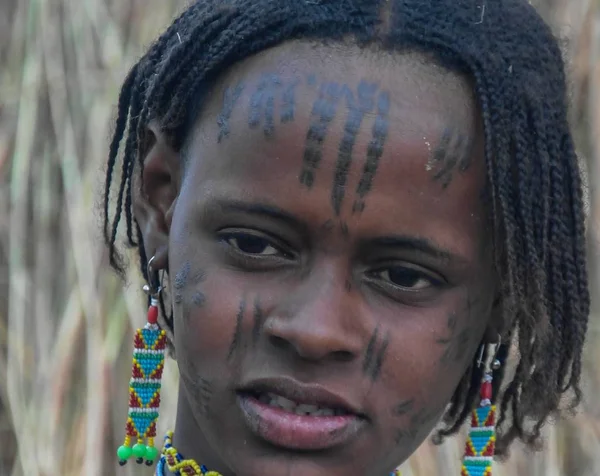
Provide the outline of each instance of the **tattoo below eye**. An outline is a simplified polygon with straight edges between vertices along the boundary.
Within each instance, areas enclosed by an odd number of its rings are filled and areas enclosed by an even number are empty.
[[[473,304],[469,296],[466,301],[465,310],[465,317],[462,319],[467,323],[463,328],[458,329],[458,316],[456,312],[451,312],[448,317],[447,326],[449,333],[448,337],[438,338],[435,342],[446,347],[441,357],[441,362],[445,365],[449,365],[453,363],[460,362],[465,358],[470,345],[472,335],[475,330],[472,325],[467,325],[470,321],[471,308]]]
[[[365,351],[365,357],[363,363],[363,370],[370,378],[373,382],[377,380],[381,372],[389,344],[390,340],[390,335],[388,331],[382,340],[379,337],[379,330],[377,327],[373,333]]]
[[[260,306],[260,297],[256,297],[254,304],[254,312],[253,317],[254,321],[252,335],[253,346],[258,342],[260,335],[261,328],[264,321],[264,313]]]
[[[187,284],[187,282],[190,272],[191,268],[191,264],[189,262],[185,262],[180,270],[176,273],[174,283],[174,288],[178,290],[183,290]]]
[[[245,298],[243,298],[240,303],[239,309],[236,318],[236,322],[234,331],[227,357],[228,362],[231,359],[237,350],[240,344],[242,331],[242,325],[245,311],[246,303]]]

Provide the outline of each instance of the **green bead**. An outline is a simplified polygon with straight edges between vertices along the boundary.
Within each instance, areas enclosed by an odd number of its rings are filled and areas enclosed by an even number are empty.
[[[146,460],[153,461],[157,459],[159,453],[157,448],[152,446],[147,446],[146,449]]]
[[[118,448],[117,453],[119,460],[127,460],[131,457],[132,453],[132,449],[130,447],[122,445]]]
[[[132,451],[133,455],[138,459],[140,458],[144,458],[146,454],[146,446],[142,444],[138,443],[139,444],[134,445]]]

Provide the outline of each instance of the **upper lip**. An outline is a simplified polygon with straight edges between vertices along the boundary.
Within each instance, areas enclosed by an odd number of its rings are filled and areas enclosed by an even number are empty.
[[[341,396],[331,391],[320,385],[303,383],[287,377],[279,378],[265,378],[252,380],[243,385],[240,389],[241,392],[261,394],[264,393],[272,393],[294,401],[298,403],[314,405],[331,408],[338,408],[359,416],[363,416],[359,408],[351,403]]]

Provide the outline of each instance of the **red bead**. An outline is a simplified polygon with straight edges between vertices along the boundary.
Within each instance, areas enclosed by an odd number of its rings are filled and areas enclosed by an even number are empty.
[[[150,306],[148,310],[148,312],[147,319],[150,324],[156,324],[158,319],[158,308],[155,306]]]
[[[480,391],[481,397],[482,399],[486,399],[491,400],[492,396],[492,386],[491,382],[484,382],[481,387],[481,393]]]

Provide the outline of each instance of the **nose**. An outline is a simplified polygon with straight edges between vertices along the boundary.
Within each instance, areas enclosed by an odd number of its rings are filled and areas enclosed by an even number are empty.
[[[265,322],[264,329],[271,343],[277,347],[288,349],[304,360],[317,361],[328,359],[340,361],[351,361],[359,355],[362,347],[361,312],[357,297],[345,290],[344,279],[337,279],[331,270],[321,273],[321,277],[315,277],[302,285],[288,296],[286,300],[272,312]]]

